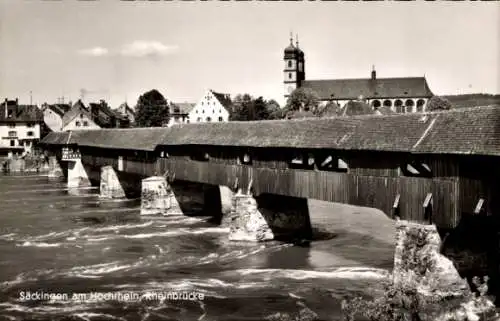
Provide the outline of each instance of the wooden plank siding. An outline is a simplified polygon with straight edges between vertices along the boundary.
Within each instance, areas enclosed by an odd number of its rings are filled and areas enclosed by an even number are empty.
[[[403,153],[397,153],[382,158],[378,154],[347,152],[335,154],[328,151],[317,151],[322,155],[331,155],[340,157],[348,163],[349,169],[347,173],[328,171],[289,168],[289,162],[296,152],[307,155],[315,151],[301,151],[270,149],[210,148],[196,147],[196,153],[209,153],[208,160],[193,160],[190,155],[194,146],[179,146],[177,147],[161,148],[154,152],[85,148],[81,149],[83,164],[97,168],[110,165],[118,171],[118,156],[123,157],[123,172],[143,176],[162,175],[167,172],[174,173],[175,179],[217,185],[234,186],[237,181],[239,188],[246,189],[251,179],[253,191],[256,195],[264,193],[309,198],[375,208],[379,209],[392,218],[395,196],[400,195],[398,215],[403,219],[421,222],[429,222],[424,213],[423,203],[428,193],[433,193],[433,208],[431,220],[441,227],[453,227],[457,225],[463,210],[473,209],[480,196],[492,198],[494,188],[483,179],[459,177],[460,171],[460,160],[452,157],[419,155],[416,160]],[[404,176],[399,169],[399,165],[408,163],[414,160],[424,162],[432,168],[432,177],[420,177]],[[247,152],[252,158],[252,165],[241,165],[238,159]],[[164,157],[159,157],[163,151]]]
[[[356,153],[352,152],[343,156],[340,156],[348,165],[350,173],[357,175],[389,177],[397,177],[401,175],[400,166],[406,164],[408,157],[406,154],[396,153],[391,154],[391,157],[380,157],[380,153],[366,152],[360,152]]]
[[[396,195],[400,194],[400,210],[399,214],[401,218],[422,222],[429,222],[424,216],[423,202],[428,193],[433,193],[433,213],[432,220],[441,227],[454,227],[458,222],[457,204],[458,180],[421,178],[415,177],[382,177],[357,175],[333,172],[292,169],[282,169],[260,168],[242,165],[230,165],[198,161],[167,158],[160,158],[157,167],[160,171],[166,171],[175,172],[175,179],[218,185],[234,186],[236,178],[240,188],[246,189],[250,180],[253,180],[253,190],[256,195],[265,193],[317,199],[333,202],[347,203],[380,209],[388,215],[392,215],[392,208]]]

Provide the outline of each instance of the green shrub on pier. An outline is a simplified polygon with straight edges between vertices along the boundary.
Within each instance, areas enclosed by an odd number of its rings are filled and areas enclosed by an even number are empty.
[[[360,297],[353,298],[342,302],[342,312],[344,321],[350,321],[359,320],[382,321],[466,321],[477,321],[473,318],[469,317],[471,310],[488,310],[492,306],[486,294],[488,290],[487,283],[489,277],[484,277],[483,282],[476,276],[473,281],[480,293],[472,293],[460,298],[455,297],[445,298],[436,295],[434,296],[422,295],[418,290],[418,283],[411,279],[406,280],[397,285],[392,282],[384,285],[383,293],[371,300]],[[481,314],[480,321],[496,320],[494,310],[490,310],[490,312]]]

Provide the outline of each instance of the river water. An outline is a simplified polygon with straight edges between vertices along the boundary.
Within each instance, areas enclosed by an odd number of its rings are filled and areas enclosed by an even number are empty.
[[[394,248],[394,224],[379,211],[317,201],[309,201],[310,215],[316,239],[308,245],[296,246],[273,241],[265,243],[241,243],[227,241],[228,229],[210,223],[206,216],[140,217],[138,201],[118,202],[100,200],[96,189],[68,191],[63,182],[50,181],[46,176],[0,176],[0,320],[76,320],[300,320],[314,314],[317,320],[341,320],[340,303],[346,295],[373,294],[392,267]],[[28,293],[51,295],[51,300],[28,299]],[[184,301],[174,299],[184,295]]]

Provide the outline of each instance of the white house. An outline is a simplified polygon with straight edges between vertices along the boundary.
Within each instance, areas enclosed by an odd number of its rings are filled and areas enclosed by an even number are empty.
[[[169,122],[168,122],[167,126],[170,127],[175,124],[188,123],[190,122],[189,117],[189,113],[195,106],[197,104],[185,102],[183,103],[171,103],[170,106]]]
[[[201,122],[226,122],[229,120],[229,116],[232,106],[232,102],[229,94],[217,93],[212,90],[208,90],[206,94],[202,98],[192,109],[189,113],[188,118],[188,122],[194,123]]]
[[[21,154],[27,152],[31,152],[34,145],[40,138],[40,127],[43,120],[43,115],[41,111],[37,106],[31,105],[18,105],[18,99],[13,101],[9,101],[6,99],[4,103],[0,104],[0,151],[4,154],[14,153]]]
[[[62,119],[62,131],[76,130],[89,129],[99,129],[100,127],[93,121],[92,116],[89,110],[85,107],[83,103],[79,99],[67,113],[65,113]]]

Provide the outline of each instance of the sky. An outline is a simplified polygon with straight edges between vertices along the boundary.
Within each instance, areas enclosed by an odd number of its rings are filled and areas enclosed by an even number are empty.
[[[80,98],[82,89],[86,91],[84,102],[106,99],[113,108],[125,101],[134,107],[139,96],[148,90],[156,89],[173,102],[198,102],[208,89],[231,94],[247,93],[283,103],[283,50],[289,44],[290,32],[298,34],[300,47],[305,53],[306,79],[368,78],[373,64],[379,78],[388,77],[425,76],[432,91],[437,95],[479,92],[486,93],[500,93],[500,2],[392,2],[322,2],[314,1],[292,2],[242,2],[120,1],[116,0],[82,1],[0,0],[0,99],[19,97],[20,103],[56,103],[59,97],[74,101]]]

